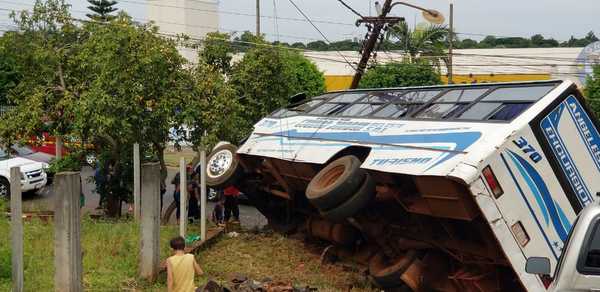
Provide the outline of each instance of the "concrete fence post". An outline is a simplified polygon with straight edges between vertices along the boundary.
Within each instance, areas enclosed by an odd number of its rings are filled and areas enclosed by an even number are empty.
[[[82,253],[80,239],[80,195],[81,189],[79,172],[63,172],[57,174],[54,179],[55,207],[55,253],[54,257],[55,273],[55,290],[61,292],[74,292],[83,291],[82,282]]]
[[[141,234],[140,239],[140,253],[139,272],[141,277],[151,282],[155,281],[158,274],[160,251],[159,245],[160,203],[160,165],[157,163],[147,163],[142,165],[141,172],[141,219],[140,230]]]
[[[133,193],[134,201],[134,219],[139,222],[140,219],[140,190],[141,186],[140,181],[140,152],[139,143],[135,143],[133,147],[133,155],[134,189]]]
[[[23,291],[24,276],[23,249],[23,233],[22,210],[22,197],[20,177],[21,176],[19,167],[11,167],[10,172],[10,189],[11,197],[10,201],[11,215],[11,255],[12,263],[11,261],[12,273],[12,292],[19,292]]]
[[[200,159],[201,171],[200,176],[201,198],[201,240],[206,241],[206,212],[207,198],[206,175],[206,151],[204,146],[203,146],[200,153]]]
[[[181,156],[180,161],[180,206],[179,235],[185,238],[186,234],[187,224],[188,211],[187,204],[188,201],[187,196],[187,174],[185,162],[185,158]]]

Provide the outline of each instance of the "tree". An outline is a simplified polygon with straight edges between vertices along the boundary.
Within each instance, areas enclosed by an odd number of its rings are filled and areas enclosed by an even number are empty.
[[[94,14],[86,14],[87,17],[93,20],[102,22],[106,22],[111,20],[115,18],[115,16],[110,14],[118,9],[114,7],[117,3],[117,1],[111,0],[88,0],[86,1],[92,5],[87,8],[94,12]]]
[[[21,78],[21,74],[19,70],[18,65],[14,57],[6,51],[4,43],[8,41],[8,39],[12,37],[12,33],[7,31],[0,39],[0,106],[5,105],[10,105],[8,96],[10,91],[17,86]]]
[[[227,74],[230,70],[232,56],[234,52],[234,49],[229,40],[230,39],[230,35],[226,33],[212,32],[207,34],[202,50],[199,51],[199,60],[207,64],[212,66],[224,74]]]
[[[445,48],[446,48],[449,31],[446,27],[434,25],[432,26],[419,26],[413,30],[410,30],[406,22],[401,22],[389,29],[386,38],[395,38],[400,47],[408,56],[408,62],[421,62],[417,60],[424,57],[429,57],[429,60],[434,64],[439,65],[440,56],[445,56]],[[446,57],[441,57],[443,61]]]
[[[586,97],[589,104],[596,116],[600,116],[600,66],[596,64],[593,68],[592,75],[586,78],[586,84],[584,89],[584,93]]]
[[[243,59],[233,66],[229,81],[240,98],[240,102],[244,108],[244,119],[251,125],[267,114],[278,108],[288,104],[288,98],[294,94],[301,92],[305,92],[312,96],[321,93],[325,88],[323,74],[317,70],[316,66],[299,53],[279,47],[265,46],[257,46],[246,52]]]
[[[328,50],[329,46],[328,44],[323,41],[320,40],[318,41],[309,42],[306,46],[307,49],[311,50],[320,51],[324,51]]]
[[[359,84],[359,88],[382,88],[393,87],[416,86],[436,85],[441,84],[440,75],[430,64],[423,62],[419,63],[397,62],[392,62],[390,63],[377,65],[369,69],[362,78]]]
[[[477,41],[467,38],[468,39],[463,39],[458,45],[458,47],[462,49],[466,49],[477,48],[478,46],[478,45]]]
[[[160,161],[165,179],[166,171],[163,154],[166,143],[170,141],[169,132],[173,128],[179,131],[186,125],[204,127],[193,129],[195,133],[223,134],[238,125],[230,118],[236,116],[230,111],[239,109],[232,90],[227,88],[220,74],[191,67],[178,52],[176,41],[159,36],[157,26],[136,24],[124,12],[108,23],[87,22],[82,26],[73,25],[65,3],[61,0],[36,1],[34,13],[24,12],[14,17],[19,29],[5,47],[21,68],[22,78],[9,96],[17,107],[7,113],[9,119],[0,120],[0,137],[5,144],[45,132],[71,137],[82,142],[90,141],[99,149],[100,171],[108,178],[106,186],[109,215],[118,215],[120,200],[130,200],[132,185],[131,155],[133,143],[140,142],[143,152],[150,153]],[[204,143],[202,135],[195,135],[193,142],[197,145]]]

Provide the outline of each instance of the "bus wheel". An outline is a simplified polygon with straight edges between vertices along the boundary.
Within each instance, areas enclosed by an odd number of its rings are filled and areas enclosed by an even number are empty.
[[[338,206],[334,208],[329,210],[321,211],[321,215],[326,219],[339,222],[344,220],[355,215],[369,204],[375,195],[375,183],[371,176],[367,173],[363,182],[359,189],[347,200]]]
[[[328,210],[338,206],[349,199],[356,191],[364,180],[366,173],[360,166],[361,162],[356,156],[348,155],[340,158],[332,162],[320,171],[317,174],[309,183],[306,190],[306,196],[310,203],[321,210]]]
[[[384,289],[395,288],[402,292],[401,288],[404,288],[408,291],[412,291],[412,289],[408,288],[402,279],[402,276],[416,258],[416,251],[411,250],[398,259],[391,261],[386,260],[386,256],[381,252],[375,255],[369,262],[369,274],[376,285]]]
[[[222,188],[234,184],[241,175],[242,170],[236,155],[237,147],[234,145],[227,143],[215,147],[207,159],[206,172],[206,182],[209,187],[216,188]]]

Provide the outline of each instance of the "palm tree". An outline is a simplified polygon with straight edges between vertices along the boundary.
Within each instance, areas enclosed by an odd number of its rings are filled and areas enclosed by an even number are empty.
[[[386,37],[389,41],[390,38],[397,40],[396,44],[405,52],[407,61],[411,63],[424,61],[429,62],[435,65],[439,68],[441,60],[447,63],[447,59],[445,51],[447,44],[447,39],[449,35],[449,31],[446,26],[434,25],[425,26],[421,25],[412,30],[408,26],[406,22],[400,22],[388,30]]]

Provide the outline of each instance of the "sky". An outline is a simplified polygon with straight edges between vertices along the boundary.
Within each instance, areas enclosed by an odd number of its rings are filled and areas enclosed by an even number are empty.
[[[454,16],[455,30],[461,39],[467,38],[482,39],[485,35],[529,37],[537,33],[562,41],[567,40],[570,36],[583,37],[588,31],[593,30],[600,36],[600,22],[595,21],[600,10],[600,0],[578,0],[574,1],[556,0],[504,0],[500,1],[480,0],[454,0]],[[262,17],[261,22],[262,31],[269,40],[278,40],[286,42],[306,42],[324,39],[307,21],[291,20],[287,18],[304,19],[302,15],[295,9],[290,0],[260,0]],[[366,31],[365,26],[357,27],[353,25],[357,17],[335,0],[293,0],[323,33],[327,39],[333,41],[357,37],[362,38]],[[220,13],[219,29],[226,32],[242,32],[246,30],[255,31],[255,20],[253,16],[226,14]],[[147,20],[146,5],[154,5],[162,0],[123,0],[117,5],[139,21]],[[34,0],[0,0],[0,28],[5,30],[11,26],[6,9],[30,9]],[[244,14],[255,14],[255,0],[219,0],[219,11],[238,12]],[[424,21],[419,12],[411,8],[397,5],[390,15],[404,17],[410,25]],[[408,2],[441,12],[448,18],[449,0],[414,0]],[[374,0],[344,0],[363,15],[375,14]],[[85,0],[67,0],[72,6],[72,14],[76,17],[85,17],[87,3]],[[274,22],[274,15],[278,15],[278,21]]]

